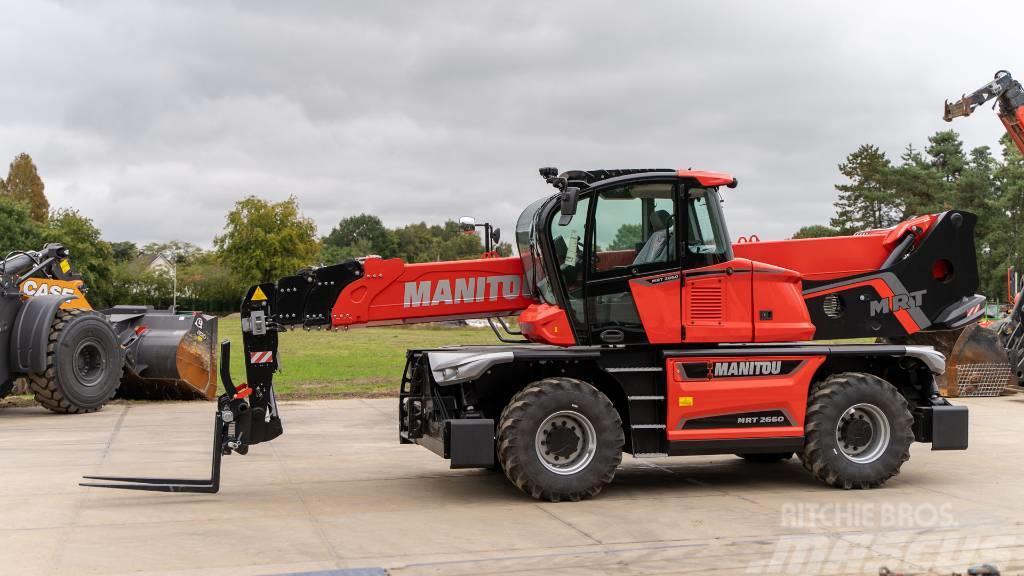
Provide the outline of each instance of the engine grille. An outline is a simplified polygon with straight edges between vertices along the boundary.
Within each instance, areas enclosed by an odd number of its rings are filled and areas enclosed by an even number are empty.
[[[689,302],[687,313],[689,322],[693,324],[720,324],[723,319],[723,303],[722,284],[720,280],[716,279],[711,281],[695,282],[688,288]]]

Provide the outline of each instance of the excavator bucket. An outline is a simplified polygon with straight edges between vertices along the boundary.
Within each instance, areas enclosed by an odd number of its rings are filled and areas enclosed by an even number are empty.
[[[137,399],[202,399],[213,400],[217,394],[216,356],[217,318],[196,312],[175,312],[137,306],[118,306],[104,311],[112,323],[126,352],[124,376],[119,391],[119,397]]]
[[[931,346],[945,355],[947,359],[945,375],[938,382],[942,395],[950,397],[989,396],[999,396],[1007,386],[1016,384],[1016,378],[1013,374],[1006,350],[997,328],[984,327],[976,322],[962,329],[952,330],[923,331],[901,339],[902,344]]]

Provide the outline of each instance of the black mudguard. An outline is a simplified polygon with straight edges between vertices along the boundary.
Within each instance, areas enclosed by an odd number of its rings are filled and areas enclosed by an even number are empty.
[[[24,374],[29,373],[40,373],[46,370],[48,341],[51,327],[61,304],[74,298],[73,296],[40,295],[23,302],[13,324],[10,344],[11,372]]]

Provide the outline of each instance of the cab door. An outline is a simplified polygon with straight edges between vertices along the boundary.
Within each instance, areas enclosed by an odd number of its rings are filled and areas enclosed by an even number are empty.
[[[586,252],[589,259],[586,286],[586,306],[590,344],[616,344],[680,342],[678,305],[680,292],[680,266],[678,246],[676,198],[677,188],[673,181],[640,181],[616,187],[597,190],[593,193]]]
[[[721,210],[719,195],[714,188],[690,187],[685,192],[685,210],[681,215],[685,220],[685,238],[682,244],[683,260],[682,314],[683,338],[684,342],[703,343],[752,342],[754,338],[752,265],[751,260],[734,258]]]

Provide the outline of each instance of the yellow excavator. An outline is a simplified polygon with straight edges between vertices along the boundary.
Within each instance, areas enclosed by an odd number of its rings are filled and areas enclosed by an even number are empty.
[[[0,261],[0,399],[11,393],[18,378],[27,381],[29,390],[43,407],[58,413],[81,413],[99,410],[115,396],[157,398],[215,398],[217,390],[214,343],[217,336],[217,318],[199,313],[157,310],[147,306],[118,306],[102,311],[94,310],[87,300],[85,282],[72,266],[68,249],[61,244],[48,244],[39,251],[14,251]]]

